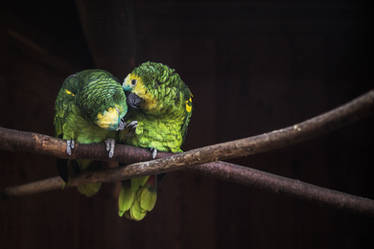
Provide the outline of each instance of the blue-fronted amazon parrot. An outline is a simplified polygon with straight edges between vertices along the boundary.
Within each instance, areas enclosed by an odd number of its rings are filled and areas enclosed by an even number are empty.
[[[120,132],[120,142],[130,145],[150,149],[154,159],[158,151],[173,152],[182,152],[181,148],[192,113],[192,94],[190,90],[174,69],[160,63],[150,62],[145,62],[133,70],[125,79],[122,85],[127,95],[127,103],[131,108],[125,119],[129,121],[137,121],[137,126],[133,134],[129,134],[127,128]],[[146,214],[154,208],[157,197],[157,176],[145,176],[143,177],[136,177],[122,182],[122,186],[119,197],[119,215],[135,220],[140,220],[144,218]]]
[[[109,157],[113,157],[115,143],[116,131],[124,129],[126,125],[124,118],[128,110],[125,93],[121,85],[112,74],[103,70],[95,69],[89,69],[77,73],[70,76],[65,79],[57,96],[55,106],[55,114],[54,121],[56,136],[67,141],[66,151],[70,156],[76,142],[84,144],[105,142]],[[80,160],[64,160],[57,165],[61,176],[67,182],[69,174],[68,170],[84,171],[93,168],[95,164],[90,160],[78,159]],[[100,189],[101,183],[79,185],[78,190],[87,196],[92,196]],[[128,125],[136,126],[136,121]]]

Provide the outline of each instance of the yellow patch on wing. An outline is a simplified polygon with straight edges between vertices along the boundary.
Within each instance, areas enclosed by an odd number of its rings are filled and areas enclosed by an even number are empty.
[[[70,91],[66,89],[65,88],[65,93],[67,93],[69,95],[75,96],[75,94]]]
[[[97,119],[96,124],[100,127],[106,129],[118,123],[119,113],[117,108],[110,107],[102,114],[103,113],[98,113],[97,115]]]
[[[187,100],[185,101],[186,105],[186,110],[187,112],[191,112],[192,110],[192,99],[190,96],[189,100]]]

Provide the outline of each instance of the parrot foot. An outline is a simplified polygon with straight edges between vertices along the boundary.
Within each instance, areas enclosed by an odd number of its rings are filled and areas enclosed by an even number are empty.
[[[70,157],[72,153],[73,148],[74,150],[75,145],[75,141],[72,139],[68,139],[70,140],[66,140],[66,152]]]
[[[157,149],[153,148],[150,148],[150,150],[152,154],[152,159],[155,159],[157,155]]]
[[[111,138],[109,138],[104,141],[106,146],[106,150],[107,150],[109,154],[108,153],[109,158],[112,158],[114,154],[115,143],[115,139]]]
[[[118,126],[117,131],[121,131],[122,130],[126,127],[126,123],[123,118],[120,120],[120,122]]]
[[[130,123],[126,123],[123,118],[122,120],[121,118],[121,120],[117,129],[118,132],[118,130],[120,131],[126,128],[127,128],[131,131],[135,130],[138,124],[138,122],[136,121],[131,121]]]
[[[131,121],[131,122],[126,124],[125,126],[131,130],[135,130],[138,124],[138,122],[136,121]]]
[[[132,121],[126,124],[126,128],[129,130],[128,135],[129,136],[133,136],[135,133],[135,131],[138,125],[138,122],[136,121]]]

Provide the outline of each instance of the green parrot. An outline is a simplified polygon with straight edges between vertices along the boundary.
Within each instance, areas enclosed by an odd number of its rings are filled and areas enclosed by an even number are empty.
[[[120,83],[116,80],[112,74],[103,70],[95,69],[89,69],[77,73],[70,76],[65,79],[59,92],[56,99],[54,123],[56,136],[67,141],[66,153],[70,156],[76,142],[84,144],[103,142],[105,143],[109,158],[113,156],[115,144],[116,131],[124,129],[126,125],[130,129],[136,127],[136,122],[129,124],[124,123],[124,118],[128,110],[125,93]],[[60,160],[57,165],[62,178],[67,182],[70,168],[76,171],[82,171],[94,168],[96,164],[91,160],[81,160]],[[100,189],[101,183],[93,183],[78,186],[78,191],[87,196],[92,196]]]
[[[157,155],[157,151],[174,152],[182,152],[181,148],[192,113],[192,93],[174,69],[160,63],[150,62],[145,62],[133,70],[125,79],[122,86],[127,95],[127,103],[131,108],[126,118],[127,121],[137,121],[137,126],[132,135],[127,128],[121,131],[119,136],[120,142],[130,145],[150,149],[154,159]],[[142,177],[136,177],[122,182],[122,186],[119,197],[119,216],[123,216],[135,220],[140,220],[144,218],[146,214],[154,208],[157,197],[157,176],[146,176]]]

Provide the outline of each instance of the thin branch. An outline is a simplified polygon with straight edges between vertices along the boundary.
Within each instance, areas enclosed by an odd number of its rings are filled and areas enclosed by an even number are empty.
[[[304,199],[311,200],[328,205],[362,213],[374,216],[374,201],[372,200],[318,187],[313,185],[248,168],[223,162],[206,163],[222,159],[226,159],[269,151],[284,147],[330,132],[360,119],[374,112],[374,89],[366,94],[346,104],[331,111],[298,124],[282,129],[256,136],[204,147],[162,158],[151,161],[134,163],[124,167],[102,170],[94,172],[87,172],[73,179],[70,183],[71,187],[90,182],[107,182],[118,181],[136,176],[160,173],[183,169],[193,169],[228,180],[243,184],[247,184],[266,189],[270,191],[284,193]],[[67,158],[65,151],[66,145],[64,141],[44,135],[33,133],[10,130],[0,127],[0,149],[15,151],[28,151],[52,155],[58,157]],[[9,187],[2,193],[8,196],[16,196],[35,193],[47,190],[62,188],[62,181],[57,177],[16,187]],[[151,154],[143,149],[117,144],[114,159],[126,163],[137,161],[149,160]],[[74,151],[71,158],[89,158],[99,160],[108,160],[104,145],[98,144],[78,145]],[[160,153],[160,156],[168,156],[168,153]]]
[[[247,167],[219,161],[220,162],[209,163],[191,166],[191,169],[199,172],[208,175],[224,180],[242,184],[276,193],[283,194],[303,200],[310,201],[321,205],[357,213],[359,213],[374,217],[374,200],[345,193],[325,188],[310,184],[297,180],[284,177]]]

